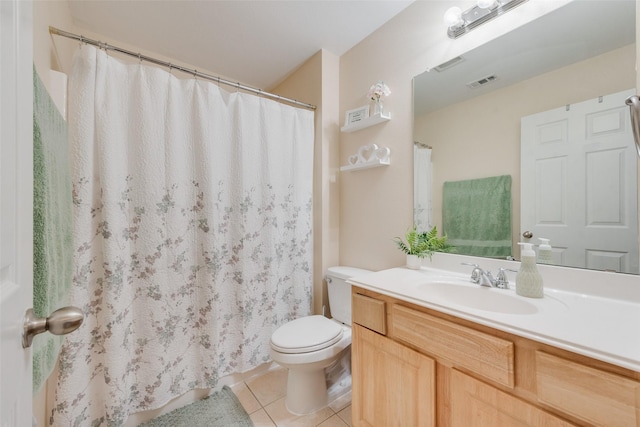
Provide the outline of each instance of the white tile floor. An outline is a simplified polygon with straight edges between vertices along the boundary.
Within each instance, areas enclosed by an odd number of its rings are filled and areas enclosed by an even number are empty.
[[[286,410],[285,403],[287,376],[287,372],[285,368],[278,367],[267,372],[248,379],[231,387],[250,417],[256,427],[292,427],[296,426],[305,427],[317,426],[322,427],[342,427],[351,426],[351,392],[337,399],[328,406],[312,414],[304,416],[298,416],[291,414]]]

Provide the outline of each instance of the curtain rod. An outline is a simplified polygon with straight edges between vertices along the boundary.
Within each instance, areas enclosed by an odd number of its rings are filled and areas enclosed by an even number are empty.
[[[105,43],[87,38],[83,36],[67,32],[51,26],[49,28],[50,34],[57,35],[77,40],[84,43],[96,46],[101,49],[114,51],[137,58],[141,61],[149,62],[161,66],[169,68],[169,70],[175,69],[186,73],[222,84],[226,85],[261,96],[292,104],[312,110],[316,110],[316,106],[311,104],[305,103],[278,95],[263,91],[263,90],[247,86],[218,77],[206,74],[193,69],[186,68],[161,60]]]
[[[432,147],[430,145],[416,141],[414,141],[414,145],[419,147],[422,148],[432,149]]]

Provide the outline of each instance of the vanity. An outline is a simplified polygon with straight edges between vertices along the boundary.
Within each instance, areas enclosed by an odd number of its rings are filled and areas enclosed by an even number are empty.
[[[436,253],[432,266],[418,270],[396,268],[352,278],[353,332],[352,357],[353,400],[353,426],[640,426],[640,296],[633,276],[629,276],[629,287],[622,286],[614,297],[597,290],[607,282],[591,275],[584,286],[576,286],[576,277],[566,280],[567,269],[540,265],[545,281],[545,297],[541,299],[524,298],[515,294],[513,280],[509,290],[481,287],[470,282],[466,267],[456,267],[464,257]],[[572,273],[579,276],[585,272],[576,270]]]

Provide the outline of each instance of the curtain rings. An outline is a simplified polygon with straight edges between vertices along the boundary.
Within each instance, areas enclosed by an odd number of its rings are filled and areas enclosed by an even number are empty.
[[[172,70],[173,66],[170,62],[168,66],[169,70],[169,74],[172,74]]]
[[[103,50],[107,56],[108,58],[109,56],[109,48],[108,50],[109,45],[105,42],[98,42],[98,48]]]

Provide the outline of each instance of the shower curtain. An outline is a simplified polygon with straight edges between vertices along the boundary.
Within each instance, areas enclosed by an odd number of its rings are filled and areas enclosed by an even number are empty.
[[[50,414],[50,425],[109,426],[123,425],[130,413],[157,408],[185,392],[197,388],[215,388],[221,376],[250,369],[268,361],[270,334],[282,323],[311,312],[312,278],[312,228],[313,112],[242,93],[228,93],[212,83],[196,79],[178,79],[168,71],[141,64],[126,64],[90,46],[82,46],[75,56],[69,87],[69,113],[74,212],[74,244],[75,250],[72,304],[82,307],[87,318],[79,331],[68,336],[60,356],[54,404]]]
[[[422,146],[418,143],[414,143],[414,150],[413,154],[414,158],[414,225],[419,232],[429,232],[432,228],[432,166],[431,157],[432,149],[427,147]]]

